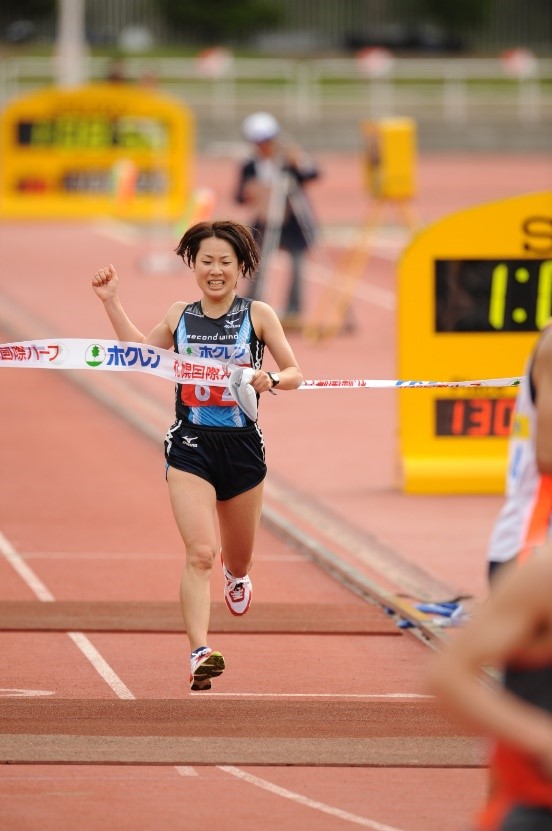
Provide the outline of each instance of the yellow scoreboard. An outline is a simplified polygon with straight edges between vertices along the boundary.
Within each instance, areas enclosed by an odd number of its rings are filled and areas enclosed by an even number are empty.
[[[139,220],[172,220],[181,216],[191,193],[191,168],[193,137],[193,121],[190,111],[175,99],[134,85],[100,83],[69,89],[47,88],[11,102],[2,113],[0,120],[0,216],[8,218],[79,218],[110,215]]]
[[[405,251],[399,265],[398,302],[398,370],[400,379],[446,381],[476,380],[520,376],[539,332],[552,315],[552,191],[525,195],[483,205],[451,215],[420,232]],[[500,493],[504,492],[508,439],[516,389],[506,388],[450,388],[406,389],[399,391],[399,423],[403,489],[410,493]]]

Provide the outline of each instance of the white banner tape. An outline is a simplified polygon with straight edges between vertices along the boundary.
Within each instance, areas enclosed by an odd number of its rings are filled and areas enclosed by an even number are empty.
[[[344,389],[367,388],[400,388],[404,389],[417,388],[448,388],[471,387],[490,387],[494,388],[509,387],[518,387],[523,379],[519,377],[511,377],[479,380],[459,381],[400,380],[370,379],[316,380],[305,380],[299,389]]]
[[[56,369],[79,369],[119,371],[137,371],[167,379],[180,384],[186,383],[213,386],[227,386],[230,372],[241,361],[234,347],[200,347],[190,350],[191,355],[181,355],[171,351],[157,348],[146,344],[106,340],[67,339],[48,339],[0,344],[0,367],[18,367]],[[240,355],[246,355],[249,364],[249,350],[241,350]],[[234,363],[228,368],[231,359]]]
[[[46,339],[0,344],[0,367],[106,370],[111,371],[137,371],[167,379],[175,383],[214,386],[228,386],[229,375],[236,366],[245,366],[249,364],[249,350],[225,346],[198,346],[191,348],[188,356],[144,344],[109,340],[74,339]],[[363,379],[317,380],[306,380],[300,385],[299,390],[316,389],[400,388],[518,387],[523,378],[514,377],[461,381],[396,380]]]

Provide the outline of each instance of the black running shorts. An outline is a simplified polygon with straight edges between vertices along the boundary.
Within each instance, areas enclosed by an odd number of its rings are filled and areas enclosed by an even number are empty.
[[[218,501],[228,500],[256,486],[265,478],[267,470],[265,462],[264,442],[262,434],[257,425],[226,429],[215,427],[196,426],[192,424],[177,421],[168,430],[164,444],[167,465],[198,476],[210,482],[215,489]]]
[[[518,806],[511,811],[500,826],[500,831],[550,831],[552,828],[552,810],[548,808],[531,807],[527,806]]]

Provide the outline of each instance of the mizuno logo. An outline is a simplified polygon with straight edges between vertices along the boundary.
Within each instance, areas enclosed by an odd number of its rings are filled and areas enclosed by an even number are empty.
[[[185,435],[183,437],[182,435],[182,440],[185,445],[189,447],[194,447],[194,448],[198,446],[196,442],[197,442],[198,437],[193,437]]]

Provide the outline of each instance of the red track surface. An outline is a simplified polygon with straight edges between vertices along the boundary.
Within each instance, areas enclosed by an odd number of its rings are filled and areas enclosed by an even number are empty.
[[[160,439],[171,419],[172,385],[138,375],[104,379],[95,392],[116,397],[121,407],[136,406],[135,391],[148,396],[139,415],[158,427],[158,447],[68,379],[88,384],[90,374],[5,370],[1,376],[2,400],[0,523],[2,600],[175,600],[183,554],[166,495]],[[251,769],[46,766],[3,766],[0,772],[0,830],[13,831],[44,829],[230,829],[315,829],[333,831],[358,826],[383,831],[462,831],[483,797],[486,776],[482,769],[266,768]],[[261,402],[261,422],[268,445],[269,482],[304,493],[322,513],[368,533],[432,579],[481,597],[484,592],[484,545],[500,501],[499,497],[406,497],[398,490],[393,391],[287,393]],[[94,269],[113,261],[123,276],[123,295],[130,314],[144,328],[160,317],[173,299],[189,297],[190,281],[175,273],[147,274],[140,270],[140,254],[167,251],[167,239],[143,238],[128,244],[91,225],[9,224],[0,227],[0,243],[7,266],[0,283],[0,341],[46,336],[107,337],[112,335],[89,286]],[[213,689],[215,694],[323,695],[423,694],[427,648],[408,633],[401,636],[218,635],[212,645],[224,651],[229,669]],[[179,635],[97,634],[88,638],[121,682],[110,687],[67,634],[0,633],[3,696],[29,689],[62,698],[178,698],[188,695],[186,641]],[[469,159],[441,157],[421,160],[419,209],[425,221],[469,204],[543,188],[550,176],[548,159]],[[320,345],[293,340],[306,377],[394,377],[394,314],[364,294],[356,301],[357,332]],[[259,538],[254,572],[255,602],[363,603],[263,526]],[[366,207],[356,158],[321,157],[326,176],[312,193],[323,225],[334,228],[358,225]],[[198,184],[212,186],[219,197],[217,215],[237,214],[227,199],[234,171],[228,160],[202,160],[198,167]],[[372,259],[360,289],[374,288],[394,298],[394,267],[387,248]],[[348,561],[373,578],[373,568],[350,551],[341,552]],[[308,271],[311,303],[321,279],[315,262]],[[223,582],[217,570],[213,580],[213,597],[219,601]],[[18,575],[13,563],[33,571]]]

